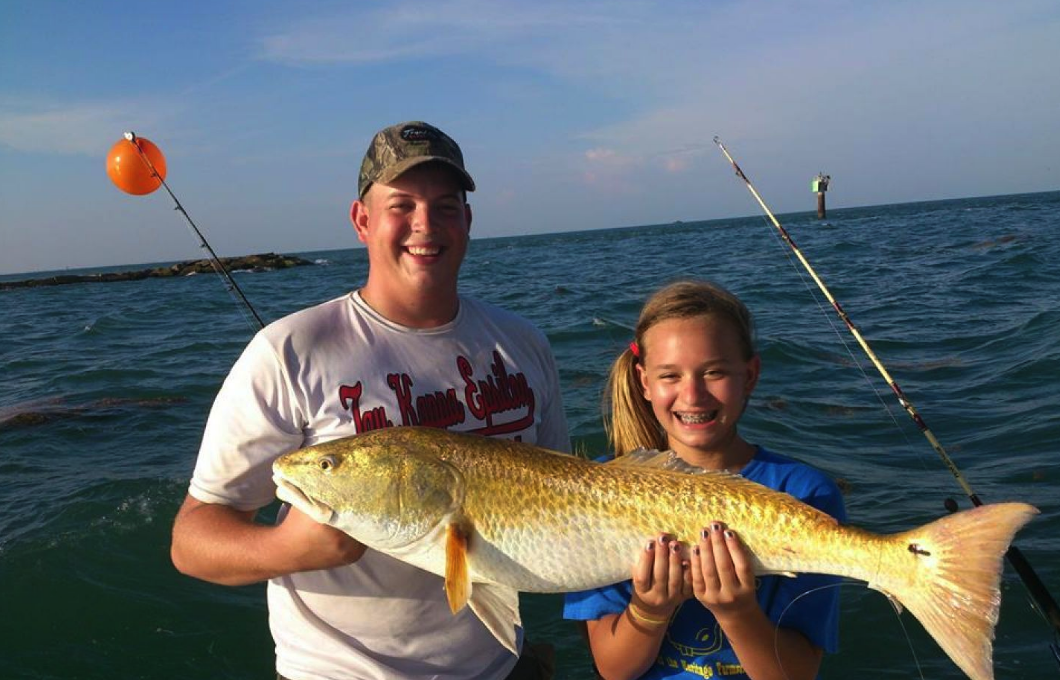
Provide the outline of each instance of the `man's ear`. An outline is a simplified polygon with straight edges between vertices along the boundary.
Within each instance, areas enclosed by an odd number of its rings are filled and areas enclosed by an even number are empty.
[[[363,200],[358,199],[352,203],[350,211],[350,218],[354,228],[360,241],[366,243],[368,226],[368,210],[366,205]]]

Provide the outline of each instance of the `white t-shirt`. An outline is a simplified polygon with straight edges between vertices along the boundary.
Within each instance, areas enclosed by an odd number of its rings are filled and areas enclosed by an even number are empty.
[[[426,330],[397,325],[376,313],[355,292],[278,320],[256,335],[231,370],[212,407],[189,492],[201,502],[225,504],[241,510],[259,509],[275,499],[271,463],[280,455],[294,449],[387,426],[426,425],[520,440],[558,451],[571,450],[554,359],[545,336],[522,317],[462,296],[458,314],[450,324]],[[277,671],[292,680],[431,678],[450,680],[505,677],[517,661],[466,607],[455,616],[449,611],[441,578],[369,549],[355,564],[334,569],[291,574],[268,582],[270,624],[276,645]]]

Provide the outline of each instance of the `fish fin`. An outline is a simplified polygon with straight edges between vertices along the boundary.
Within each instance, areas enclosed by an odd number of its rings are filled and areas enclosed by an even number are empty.
[[[748,480],[738,473],[725,470],[706,469],[686,462],[671,450],[661,452],[655,449],[639,448],[635,450],[606,462],[604,465],[634,469],[649,469],[660,470],[677,474],[689,474],[709,476],[714,476],[725,479],[726,483],[738,484],[742,483],[759,485]]]
[[[467,557],[468,543],[468,533],[457,523],[450,523],[446,529],[446,556],[445,587],[447,598],[451,611],[455,614],[466,605],[472,594],[472,587]]]
[[[517,643],[517,628],[521,627],[518,591],[504,585],[479,583],[474,590],[469,604],[472,610],[500,643],[515,655],[519,654]]]
[[[631,467],[670,470],[687,474],[702,474],[709,471],[687,463],[672,451],[661,452],[655,449],[639,448],[626,454],[615,458],[604,464],[615,467]]]
[[[877,573],[873,586],[900,601],[918,620],[956,664],[973,680],[993,680],[992,645],[1001,599],[999,587],[1004,556],[1016,532],[1039,511],[1023,502],[984,505],[950,515],[919,528],[890,536],[888,554],[880,556],[883,569]]]

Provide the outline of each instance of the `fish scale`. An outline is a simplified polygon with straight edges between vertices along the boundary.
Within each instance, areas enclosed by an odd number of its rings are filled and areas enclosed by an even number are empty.
[[[442,453],[442,457],[465,470],[466,484],[483,492],[468,496],[464,512],[475,524],[477,536],[513,559],[533,561],[537,573],[548,582],[534,589],[579,590],[625,579],[646,539],[663,531],[687,545],[697,543],[700,531],[714,519],[739,528],[744,540],[761,547],[755,552],[759,573],[800,572],[817,563],[799,555],[798,549],[821,549],[810,542],[797,543],[792,539],[809,534],[827,538],[836,525],[835,519],[791,498],[726,473],[692,476],[661,470],[627,470],[615,475],[615,469],[576,458],[550,458],[549,468],[521,469],[504,463],[474,466],[460,448]],[[594,554],[593,567],[574,572],[568,567],[571,554]],[[499,446],[492,452],[498,462],[522,455],[522,450]],[[557,559],[535,557],[529,548],[544,542]],[[755,501],[766,490],[775,502],[767,506]],[[545,486],[533,482],[544,473],[555,483]],[[523,509],[513,514],[511,506]],[[534,491],[546,497],[534,498]]]
[[[273,463],[278,496],[318,520],[331,524],[371,548],[444,577],[453,613],[468,604],[501,643],[517,654],[518,592],[566,592],[584,590],[627,580],[638,550],[653,536],[666,531],[687,545],[697,542],[701,528],[716,520],[734,528],[753,556],[756,573],[820,573],[859,579],[908,608],[943,649],[972,680],[993,679],[992,640],[1000,602],[999,584],[1003,555],[1014,535],[1038,510],[1024,503],[997,503],[959,512],[905,532],[882,536],[845,524],[790,496],[726,472],[687,473],[618,460],[606,465],[516,442],[418,427],[400,427],[339,439],[286,454]]]

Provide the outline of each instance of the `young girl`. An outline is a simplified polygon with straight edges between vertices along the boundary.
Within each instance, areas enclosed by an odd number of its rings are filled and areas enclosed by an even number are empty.
[[[700,542],[686,551],[664,534],[652,539],[633,567],[631,581],[567,596],[563,617],[584,622],[596,670],[606,679],[712,677],[791,680],[815,678],[824,652],[835,651],[837,643],[838,598],[835,578],[815,575],[755,577],[749,554],[739,539],[738,529],[715,522],[704,528]],[[638,320],[634,342],[614,361],[609,380],[611,422],[608,430],[616,457],[638,448],[669,450],[691,465],[710,470],[726,470],[791,495],[844,521],[846,515],[839,489],[829,477],[811,467],[744,441],[736,427],[759,377],[760,359],[755,349],[752,316],[739,299],[717,286],[700,282],[679,282],[661,289],[647,301]]]

